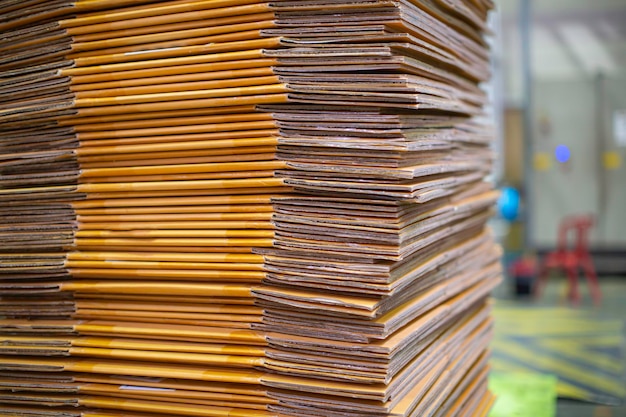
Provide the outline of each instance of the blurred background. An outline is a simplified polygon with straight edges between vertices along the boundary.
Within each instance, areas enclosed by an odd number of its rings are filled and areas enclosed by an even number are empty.
[[[502,191],[498,218],[492,226],[503,244],[506,278],[496,295],[495,310],[497,325],[494,347],[492,389],[500,394],[492,416],[625,416],[624,319],[626,315],[626,0],[495,0],[499,11],[493,15],[494,83],[488,87],[496,103],[493,113],[500,134],[496,149],[500,156],[494,176]]]

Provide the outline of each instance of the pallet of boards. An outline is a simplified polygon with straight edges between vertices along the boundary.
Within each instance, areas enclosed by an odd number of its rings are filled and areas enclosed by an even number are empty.
[[[491,170],[493,129],[482,121],[488,100],[480,85],[490,79],[486,19],[493,5],[490,0],[306,0],[296,1],[214,0],[128,1],[124,0],[24,1],[0,0],[0,268],[0,414],[14,416],[88,417],[199,416],[213,417],[486,416],[493,400],[486,387],[492,322],[488,296],[500,279],[499,250],[486,226],[497,195],[485,178]]]

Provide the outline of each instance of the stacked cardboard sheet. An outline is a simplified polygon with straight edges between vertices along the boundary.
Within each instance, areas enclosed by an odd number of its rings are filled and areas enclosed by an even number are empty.
[[[271,247],[274,238],[271,197],[291,190],[273,172],[287,165],[276,159],[277,131],[273,117],[255,110],[255,105],[286,102],[285,87],[271,71],[274,60],[263,57],[261,49],[278,45],[277,37],[262,37],[259,30],[274,27],[273,14],[265,2],[217,1],[120,2],[106,1],[10,6],[6,25],[7,71],[1,76],[16,98],[4,108],[3,154],[6,161],[20,163],[19,170],[3,170],[1,197],[17,203],[5,210],[7,252],[3,257],[3,277],[2,366],[6,374],[1,383],[2,414],[101,415],[93,409],[203,416],[266,416],[270,401],[260,384],[266,344],[264,334],[251,328],[262,319],[262,310],[254,304],[251,288],[264,279],[263,256],[252,253],[252,248]],[[18,239],[11,218],[24,230],[25,239]],[[18,63],[10,57],[25,55]],[[30,141],[20,148],[12,144]],[[32,13],[39,6],[43,14]]]
[[[485,415],[492,400],[485,387],[491,323],[487,296],[499,279],[498,252],[485,226],[496,196],[484,178],[490,170],[492,130],[478,122],[487,101],[479,85],[489,78],[485,20],[492,3],[487,0],[446,1],[316,0],[262,2],[253,0],[87,1],[1,1],[0,90],[7,99],[1,106],[0,248],[0,340],[0,412],[7,415],[98,416],[188,415],[193,416],[473,416]]]
[[[489,1],[274,1],[278,28],[264,32],[282,37],[284,47],[267,52],[278,60],[275,71],[289,87],[290,105],[262,106],[274,114],[281,132],[278,157],[289,165],[277,174],[299,194],[275,200],[275,248],[260,251],[266,255],[267,285],[254,291],[265,310],[263,324],[256,327],[268,333],[267,370],[290,379],[269,381],[271,397],[281,402],[269,408],[284,415],[313,416],[375,416],[478,415],[489,400],[486,385],[488,346],[491,330],[487,297],[500,278],[499,251],[485,227],[496,195],[485,181],[493,157],[488,146],[493,132],[477,121],[487,100],[479,85],[489,77],[488,53],[484,37]]]

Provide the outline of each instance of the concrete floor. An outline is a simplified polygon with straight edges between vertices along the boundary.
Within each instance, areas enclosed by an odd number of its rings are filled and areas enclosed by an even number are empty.
[[[626,320],[626,276],[621,277],[601,277],[601,287],[604,299],[600,306],[593,306],[589,298],[589,294],[583,283],[581,290],[585,298],[579,307],[572,307],[584,312],[588,312],[589,316],[601,320],[605,318],[622,321]],[[510,282],[505,281],[495,292],[496,298],[512,301],[519,306],[547,306],[570,307],[568,301],[564,299],[565,287],[564,279],[556,276],[551,278],[549,284],[541,300],[513,299]],[[557,417],[626,417],[626,405],[623,401],[621,407],[601,406],[573,400],[559,399],[557,405]],[[622,327],[622,333],[626,341],[626,327]],[[626,387],[626,373],[623,378]]]
[[[563,399],[559,399],[557,405],[557,416],[560,417],[626,417],[626,406],[613,407],[607,406],[600,406],[592,405],[570,400]]]

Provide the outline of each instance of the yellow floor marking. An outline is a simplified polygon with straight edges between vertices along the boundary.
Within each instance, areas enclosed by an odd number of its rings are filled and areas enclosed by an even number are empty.
[[[535,343],[540,346],[554,351],[559,354],[572,358],[608,372],[621,375],[624,369],[622,361],[616,358],[604,355],[598,352],[590,352],[584,349],[584,343],[582,344],[573,343],[569,340],[545,340],[536,340]]]
[[[532,351],[514,342],[508,342],[500,340],[497,344],[498,348],[520,360],[535,364],[537,367],[552,371],[567,378],[598,389],[617,396],[621,398],[624,392],[621,381],[609,377],[596,375],[586,370],[580,369],[576,364],[561,359],[555,356],[546,356],[538,352]]]
[[[588,399],[591,395],[589,392],[561,380],[558,380],[557,385],[557,393],[561,396],[578,399]],[[493,358],[489,361],[493,366],[494,370],[499,371],[521,373],[525,372],[528,373],[539,373],[534,370],[510,363],[505,360]]]
[[[594,335],[592,338],[586,337],[587,338],[582,337],[578,338],[579,337],[568,338],[567,340],[573,343],[578,343],[583,344],[587,346],[612,347],[621,348],[624,344],[624,338],[620,335],[614,335],[598,336]]]
[[[577,335],[611,333],[620,333],[623,325],[621,322],[608,322],[602,323],[586,320],[570,320],[558,321],[540,322],[508,321],[502,320],[496,316],[496,330],[505,334],[518,335],[522,336],[526,335],[531,336],[539,334],[558,335],[562,335],[566,334]]]
[[[554,334],[555,336],[560,335],[571,335],[573,336],[603,333],[607,333],[607,331],[601,332],[602,329],[595,328],[591,326],[585,327],[580,326],[576,328],[565,327],[569,324],[557,324],[549,326],[536,327],[520,325],[513,323],[508,323],[506,327],[502,328],[501,324],[496,325],[496,329],[506,334],[525,336],[531,336],[538,333],[547,335]],[[605,330],[614,331],[610,327]],[[516,326],[516,329],[511,328]]]

